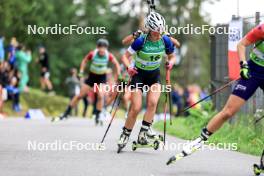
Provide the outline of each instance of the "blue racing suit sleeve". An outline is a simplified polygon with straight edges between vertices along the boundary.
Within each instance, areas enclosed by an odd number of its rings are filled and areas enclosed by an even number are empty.
[[[131,48],[135,51],[139,51],[141,48],[142,50],[142,48],[144,44],[144,40],[145,40],[144,36],[141,36],[136,39],[135,40],[131,45]]]
[[[162,37],[165,45],[165,50],[167,55],[172,54],[174,51],[174,45],[171,40],[167,35],[163,35]]]

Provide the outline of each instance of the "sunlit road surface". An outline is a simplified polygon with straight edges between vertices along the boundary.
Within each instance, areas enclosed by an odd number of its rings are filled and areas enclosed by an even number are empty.
[[[116,154],[117,146],[117,140],[119,136],[124,122],[121,120],[114,120],[104,145],[98,150],[98,144],[100,142],[106,127],[95,126],[93,120],[74,118],[56,123],[52,123],[48,120],[25,120],[21,118],[13,118],[0,120],[0,175],[3,176],[248,176],[253,175],[252,170],[252,164],[258,162],[259,158],[244,154],[224,150],[210,151],[211,150],[200,151],[170,166],[166,166],[166,162],[169,157],[177,152],[175,146],[171,144],[169,148],[161,149],[156,151],[152,149],[137,149],[134,153],[131,149],[131,142],[136,139],[139,129],[139,122],[133,132],[129,144],[122,153]],[[86,145],[85,149],[79,150],[76,147],[71,150],[65,146],[64,150],[58,148],[59,144],[67,145],[72,142],[73,145]],[[167,137],[168,142],[177,144],[185,141],[172,137]],[[53,148],[43,148],[48,143],[53,144]],[[33,149],[34,141],[39,148]],[[54,143],[58,144],[56,149]]]

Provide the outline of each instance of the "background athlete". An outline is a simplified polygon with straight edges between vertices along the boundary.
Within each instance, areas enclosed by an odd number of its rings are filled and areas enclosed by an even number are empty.
[[[97,42],[97,48],[94,50],[88,53],[83,60],[80,66],[80,72],[78,76],[83,77],[85,69],[86,66],[88,61],[92,62],[90,63],[89,74],[88,79],[85,80],[84,84],[82,84],[80,93],[73,98],[66,110],[60,117],[53,119],[54,120],[61,120],[68,117],[70,115],[72,108],[76,106],[79,100],[86,96],[89,91],[93,91],[95,89],[93,89],[95,84],[100,84],[104,85],[106,82],[106,73],[108,69],[108,63],[110,62],[114,64],[116,70],[116,74],[119,75],[120,73],[120,66],[113,54],[108,51],[109,42],[105,39],[99,39]],[[104,92],[102,91],[97,90],[96,92],[97,100],[95,114],[96,115],[95,120],[96,124],[98,124],[100,115],[103,108],[104,100]]]
[[[49,56],[47,52],[45,47],[44,46],[40,46],[39,49],[39,57],[37,59],[37,63],[39,63],[41,67],[40,69],[41,75],[40,81],[41,87],[41,89],[45,91],[47,87],[48,92],[50,92],[51,94],[53,87],[52,82],[50,80],[50,69],[49,60]]]
[[[152,123],[160,95],[161,90],[160,77],[160,69],[162,58],[165,53],[168,55],[169,64],[167,65],[167,69],[171,69],[176,59],[173,53],[175,47],[169,37],[165,35],[161,35],[165,29],[165,21],[163,17],[159,14],[155,12],[151,12],[146,19],[145,27],[150,31],[146,35],[142,35],[135,40],[125,53],[122,58],[123,63],[126,67],[129,74],[132,78],[130,86],[133,90],[131,92],[131,103],[130,108],[128,113],[128,117],[123,128],[120,138],[118,142],[118,152],[120,152],[122,148],[124,148],[127,143],[132,130],[136,121],[137,116],[141,110],[142,102],[142,96],[143,90],[139,87],[147,86],[152,90],[147,92],[147,109],[144,115],[141,128],[138,137],[138,143],[144,145],[149,145],[149,139],[147,133]],[[135,63],[131,65],[131,61],[128,59],[134,54],[136,54]]]
[[[184,147],[183,152],[184,155],[188,155],[200,148],[204,142],[224,124],[228,120],[235,115],[246,102],[255,92],[260,86],[264,91],[264,23],[254,28],[239,42],[237,46],[241,69],[240,72],[241,78],[235,87],[226,104],[222,110],[211,119],[206,128],[202,129],[201,135],[196,139]],[[246,59],[246,47],[255,44],[254,48],[250,51],[250,59],[248,62]],[[176,160],[176,157],[170,159]]]

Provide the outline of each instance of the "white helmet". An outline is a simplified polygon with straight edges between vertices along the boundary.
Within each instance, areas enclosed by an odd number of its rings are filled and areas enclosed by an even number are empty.
[[[164,18],[159,13],[155,12],[150,12],[150,13],[145,20],[145,27],[150,30],[152,31],[159,32],[160,34],[164,32],[165,30],[165,25],[166,23]]]

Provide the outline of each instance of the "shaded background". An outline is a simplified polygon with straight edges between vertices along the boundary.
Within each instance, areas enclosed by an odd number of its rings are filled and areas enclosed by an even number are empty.
[[[94,49],[96,40],[101,37],[106,37],[110,42],[110,50],[115,53],[118,59],[120,60],[119,52],[122,47],[121,42],[122,38],[136,30],[141,25],[148,10],[146,1],[134,0],[115,0],[111,1],[101,0],[40,0],[36,1],[32,0],[26,0],[20,1],[16,0],[0,1],[0,34],[5,36],[7,45],[12,36],[17,37],[18,41],[27,45],[33,52],[35,57],[37,54],[37,46],[41,44],[45,45],[50,56],[52,80],[54,84],[56,92],[60,94],[65,94],[64,90],[60,89],[71,67],[78,67],[83,57],[87,54],[89,50]],[[208,86],[210,76],[209,39],[209,35],[177,35],[175,36],[182,44],[181,50],[182,56],[181,67],[178,67],[173,70],[173,80],[177,80],[180,84],[186,85],[189,83],[197,83],[203,87]],[[189,23],[199,26],[203,24],[208,24],[209,19],[200,13],[203,2],[213,3],[213,0],[164,0],[160,1],[156,0],[157,7],[157,11],[164,15],[169,26],[184,26]],[[108,34],[104,36],[100,35],[79,35],[75,34],[71,35],[27,35],[27,25],[48,26],[53,26],[60,23],[63,26],[68,26],[72,24],[80,26],[89,26],[94,27],[99,26],[105,26]],[[35,62],[31,62],[30,67],[30,87],[39,87],[38,67]]]

